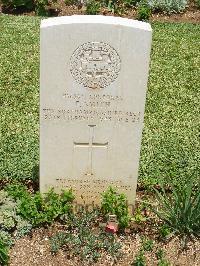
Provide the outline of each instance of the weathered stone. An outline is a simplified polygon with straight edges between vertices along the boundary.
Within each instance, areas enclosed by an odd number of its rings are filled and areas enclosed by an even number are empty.
[[[52,18],[41,21],[41,74],[40,95],[41,99],[40,110],[40,188],[43,193],[53,186],[58,191],[63,188],[71,188],[75,191],[77,203],[99,203],[100,195],[108,186],[116,187],[120,192],[124,192],[127,196],[130,204],[134,203],[137,181],[145,102],[151,41],[151,26],[147,23],[122,18],[98,16],[73,16],[69,17]]]

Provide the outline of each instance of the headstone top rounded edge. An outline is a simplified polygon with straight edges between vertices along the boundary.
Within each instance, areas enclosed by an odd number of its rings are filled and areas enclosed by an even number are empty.
[[[71,16],[64,16],[45,19],[44,18],[41,22],[41,26],[39,27],[43,28],[60,25],[71,24],[106,24],[123,26],[130,27],[142,30],[148,31],[152,31],[151,25],[149,23],[125,18],[111,16],[95,15],[73,15]]]

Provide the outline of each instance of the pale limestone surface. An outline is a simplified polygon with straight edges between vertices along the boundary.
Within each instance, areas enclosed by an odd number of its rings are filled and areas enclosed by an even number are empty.
[[[68,16],[43,20],[41,24],[41,37],[40,60],[41,64],[40,75],[40,188],[43,193],[53,186],[58,191],[63,188],[73,188],[78,203],[99,203],[101,193],[110,185],[127,195],[130,204],[134,204],[137,181],[144,112],[148,74],[148,69],[151,44],[151,26],[147,23],[122,18],[98,16]]]

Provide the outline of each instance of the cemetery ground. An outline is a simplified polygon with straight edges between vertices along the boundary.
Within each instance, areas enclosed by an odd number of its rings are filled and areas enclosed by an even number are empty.
[[[1,33],[0,38],[1,113],[0,118],[1,130],[0,175],[1,179],[0,210],[0,257],[2,265],[7,260],[6,251],[9,247],[10,265],[136,265],[200,265],[200,242],[199,238],[200,218],[199,168],[200,164],[199,139],[199,102],[200,98],[199,87],[199,70],[200,54],[199,50],[200,24],[182,23],[164,23],[156,22],[152,23],[153,37],[150,72],[146,105],[136,204],[136,208],[130,221],[126,211],[125,200],[114,192],[103,196],[104,201],[100,209],[84,214],[84,212],[73,215],[73,195],[69,191],[59,197],[51,191],[44,201],[38,193],[39,137],[39,30],[40,18],[34,17],[1,15],[0,20]],[[117,234],[105,233],[104,229],[108,214],[112,212],[117,215],[120,228]],[[157,217],[156,210],[160,213]],[[165,192],[162,190],[162,182]],[[21,184],[25,184],[26,190]]]

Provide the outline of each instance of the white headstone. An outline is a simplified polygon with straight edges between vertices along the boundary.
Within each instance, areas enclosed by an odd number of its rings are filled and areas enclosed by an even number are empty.
[[[53,186],[57,191],[70,187],[74,190],[78,203],[99,203],[100,195],[108,186],[112,186],[127,195],[129,203],[134,203],[137,181],[144,112],[146,93],[151,42],[151,26],[147,23],[122,18],[99,16],[71,16],[67,17],[52,18],[43,20],[41,24],[41,71],[40,96],[41,100],[40,107],[40,188],[43,193]]]

